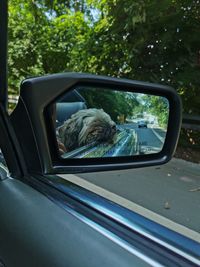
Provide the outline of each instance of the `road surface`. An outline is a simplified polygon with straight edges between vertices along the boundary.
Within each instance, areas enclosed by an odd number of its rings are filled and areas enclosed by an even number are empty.
[[[137,204],[143,207],[167,218],[177,223],[185,226],[200,233],[200,165],[177,159],[174,159],[166,165],[130,170],[129,170],[85,174],[79,174],[78,176],[89,182]]]

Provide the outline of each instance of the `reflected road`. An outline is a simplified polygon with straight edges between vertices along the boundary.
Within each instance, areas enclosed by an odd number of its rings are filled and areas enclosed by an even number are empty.
[[[138,136],[139,152],[141,154],[153,153],[158,152],[162,149],[163,143],[156,135],[154,130],[150,128],[139,128],[137,131]]]
[[[138,128],[138,125],[135,123],[128,123],[130,124],[125,124],[122,126],[120,126],[124,129],[134,129],[136,132],[138,138],[137,143],[138,141],[138,153],[141,154],[147,154],[159,152],[161,150],[164,143],[166,132],[162,129],[156,127],[146,128]]]

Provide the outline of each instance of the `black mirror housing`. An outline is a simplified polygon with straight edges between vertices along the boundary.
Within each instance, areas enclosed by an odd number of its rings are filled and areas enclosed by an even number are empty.
[[[112,170],[142,167],[164,164],[171,159],[175,151],[180,130],[181,120],[181,102],[179,97],[174,89],[170,87],[162,85],[124,79],[120,79],[108,77],[77,73],[65,73],[27,79],[23,81],[21,85],[19,101],[15,109],[11,115],[11,121],[20,144],[22,144],[21,149],[30,173],[47,174],[72,173]],[[168,124],[165,141],[162,148],[158,153],[150,154],[137,154],[132,156],[116,157],[94,158],[63,158],[59,156],[57,145],[50,112],[50,107],[57,101],[59,102],[66,93],[71,91],[78,86],[91,86],[99,88],[109,88],[109,90],[129,91],[134,93],[154,95],[166,98],[169,103],[169,113]],[[139,127],[144,127],[141,121]],[[80,106],[82,100],[80,95]],[[60,103],[59,108],[63,108]]]

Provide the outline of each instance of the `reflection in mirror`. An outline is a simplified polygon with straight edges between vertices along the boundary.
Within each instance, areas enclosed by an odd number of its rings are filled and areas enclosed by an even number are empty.
[[[127,91],[120,91],[107,88],[100,88],[88,86],[78,86],[73,90],[68,92],[60,99],[53,106],[56,113],[54,125],[58,144],[59,153],[62,158],[92,158],[111,157],[128,156],[144,154],[151,154],[161,152],[166,136],[169,112],[169,104],[166,98],[149,94],[135,93]]]

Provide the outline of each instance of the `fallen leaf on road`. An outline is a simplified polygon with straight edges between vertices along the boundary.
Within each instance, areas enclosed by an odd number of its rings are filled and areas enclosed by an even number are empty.
[[[169,202],[165,202],[164,207],[166,209],[170,209],[170,207]]]
[[[200,191],[200,187],[192,189],[188,190],[191,192],[195,192]]]

